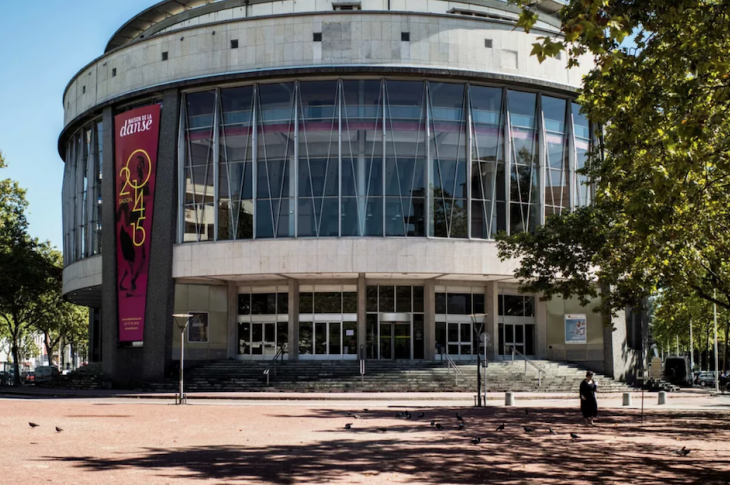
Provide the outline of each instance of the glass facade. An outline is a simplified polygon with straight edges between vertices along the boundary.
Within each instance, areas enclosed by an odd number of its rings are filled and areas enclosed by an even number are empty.
[[[64,266],[84,258],[100,254],[101,250],[101,212],[102,208],[101,189],[103,158],[103,124],[99,121],[95,121],[74,133],[67,144],[62,189],[62,214],[64,254]]]
[[[534,230],[548,216],[592,201],[587,177],[575,171],[585,166],[592,130],[570,99],[497,87],[445,82],[386,79],[334,79],[328,80],[280,82],[186,93],[181,121],[179,242],[218,240],[306,237],[418,237],[491,239],[500,231],[511,233]]]

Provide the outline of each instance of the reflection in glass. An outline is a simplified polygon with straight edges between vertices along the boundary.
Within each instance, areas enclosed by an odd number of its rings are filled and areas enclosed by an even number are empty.
[[[327,323],[321,322],[315,322],[315,354],[323,355],[327,353]]]
[[[545,216],[559,214],[565,209],[569,208],[569,187],[568,168],[569,164],[568,149],[568,140],[565,125],[567,104],[566,100],[542,96],[542,108],[544,124],[544,132],[546,149],[545,192]]]
[[[312,322],[300,322],[299,327],[299,355],[311,355],[313,352],[313,326]]]
[[[508,91],[509,111],[510,119],[511,153],[512,160],[510,174],[510,234],[534,230],[539,222],[538,175],[538,150],[537,145],[538,137],[535,120],[537,94],[515,91]]]
[[[588,121],[585,116],[580,113],[580,107],[577,103],[572,103],[572,111],[575,135],[576,166],[575,169],[575,206],[585,206],[590,204],[591,200],[591,193],[588,175],[577,173],[584,168],[588,159],[588,154],[590,150],[590,126]]]
[[[340,341],[341,337],[341,322],[329,322],[329,355],[336,355],[341,354],[341,345]]]

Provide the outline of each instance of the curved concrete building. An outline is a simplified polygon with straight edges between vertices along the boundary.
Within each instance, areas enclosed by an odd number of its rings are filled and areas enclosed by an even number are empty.
[[[270,359],[284,346],[286,359],[434,359],[442,349],[455,359],[471,359],[480,348],[469,314],[485,314],[489,359],[502,359],[514,349],[533,358],[578,361],[620,378],[625,330],[607,331],[599,315],[573,301],[539,301],[539,295],[520,295],[512,275],[517,262],[498,260],[495,234],[530,231],[549,216],[591,202],[591,186],[577,170],[583,165],[593,132],[574,101],[585,68],[567,69],[565,57],[539,62],[528,54],[539,36],[559,34],[561,0],[538,0],[539,21],[530,35],[514,29],[519,10],[502,1],[382,0],[338,1],[327,0],[164,0],[128,21],[112,36],[103,55],[89,63],[71,80],[64,94],[65,124],[58,146],[66,165],[63,188],[65,291],[68,299],[91,307],[91,355],[117,383],[162,380],[179,356],[180,335],[172,314],[194,314],[186,336],[186,359]],[[160,109],[154,185],[134,192],[155,209],[131,222],[149,241],[136,260],[126,245],[127,229],[114,230],[129,213],[119,208],[126,185],[120,185],[119,174],[130,177],[129,161],[119,160],[119,117],[145,106]],[[132,292],[144,302],[137,338],[122,338],[123,308]],[[134,287],[139,274],[147,275],[146,290]]]

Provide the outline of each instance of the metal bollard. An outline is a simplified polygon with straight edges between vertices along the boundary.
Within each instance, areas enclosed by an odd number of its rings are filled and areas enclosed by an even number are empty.
[[[505,406],[514,406],[514,397],[513,392],[506,392],[505,395]]]
[[[658,405],[665,405],[666,403],[666,392],[664,391],[660,391],[658,394]]]
[[[631,393],[629,392],[624,392],[623,395],[623,406],[631,406],[632,404],[632,400]]]

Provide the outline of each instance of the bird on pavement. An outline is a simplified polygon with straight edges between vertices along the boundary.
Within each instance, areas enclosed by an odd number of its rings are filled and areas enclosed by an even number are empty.
[[[481,442],[481,438],[479,437],[475,437],[471,439],[471,443],[475,445],[477,445]]]
[[[440,423],[436,423],[435,427],[440,430],[444,428],[443,427]]]
[[[432,428],[433,427],[436,425],[436,421],[434,420],[432,420],[430,424],[431,424]]]
[[[410,412],[406,411],[405,414],[405,419],[410,420],[412,416],[412,414]]]
[[[362,410],[364,411],[362,412],[367,412],[370,410],[366,408]]]
[[[378,431],[384,433],[388,430],[385,428],[377,428]]]
[[[29,426],[32,428],[38,427],[39,425],[35,423],[31,422],[29,422]]]
[[[459,422],[458,426],[458,430],[463,430],[465,428],[465,424],[462,420],[462,422]]]
[[[573,440],[576,440],[580,438],[580,436],[575,433],[572,433],[571,431],[570,435]]]
[[[425,413],[423,412],[421,412],[417,417],[417,419],[421,419],[425,417]]]
[[[406,414],[398,412],[400,413],[396,413],[395,417],[399,419],[405,417],[405,415]]]
[[[63,429],[57,426],[55,428],[56,432],[62,432],[63,430]]]
[[[462,416],[461,417],[457,411],[456,416],[457,420],[461,422],[465,421],[464,420]]]
[[[349,423],[345,424],[345,425],[344,429],[348,430],[352,429],[352,423]]]
[[[505,428],[505,423],[503,423],[495,429],[497,430],[495,431],[503,431]]]
[[[531,433],[535,431],[535,429],[531,427],[527,426],[523,426],[524,431],[528,433]]]
[[[360,416],[356,414],[354,414],[351,416],[355,419],[360,419]]]
[[[683,446],[682,449],[678,450],[676,450],[673,452],[679,456],[687,456],[691,451],[691,450],[686,448],[686,446]]]
[[[553,435],[557,435],[557,433],[556,432],[551,429],[553,428],[549,428],[549,433]]]

